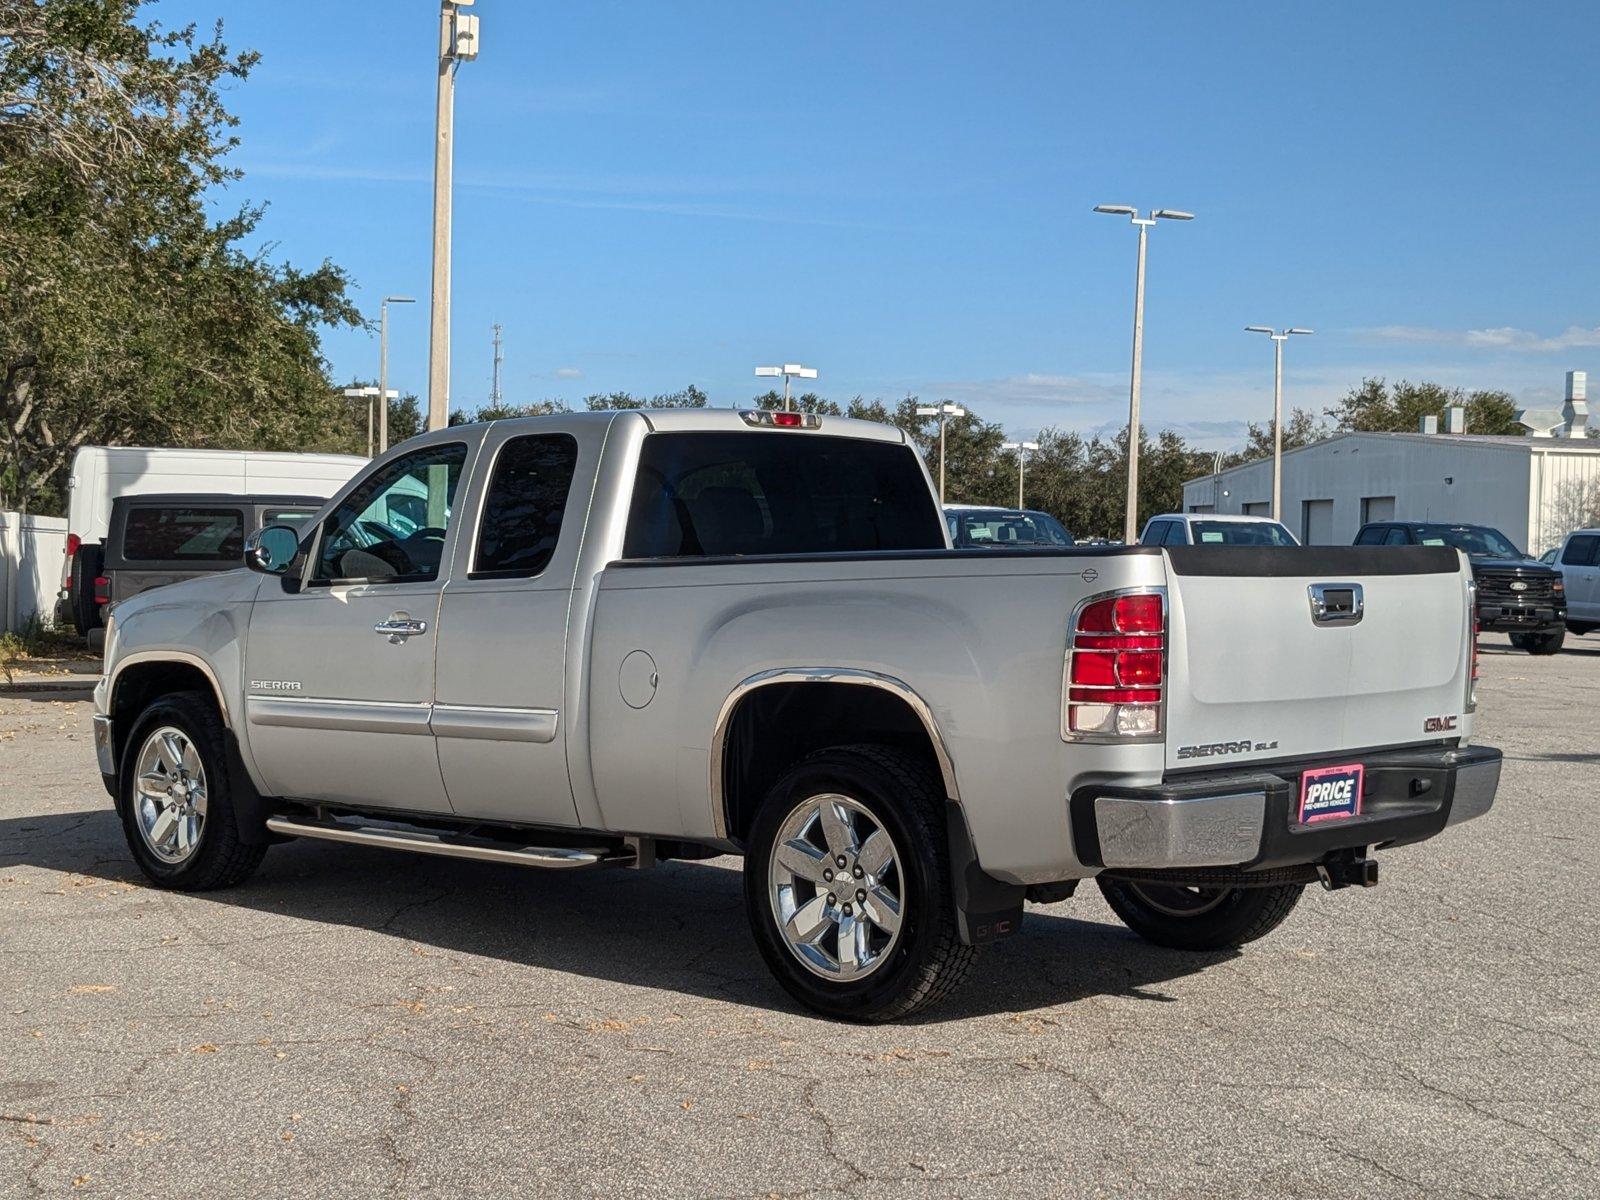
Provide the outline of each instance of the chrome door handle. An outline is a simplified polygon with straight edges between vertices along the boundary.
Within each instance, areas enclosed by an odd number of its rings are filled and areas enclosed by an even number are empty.
[[[406,638],[427,632],[427,625],[425,621],[412,619],[405,613],[395,613],[385,620],[374,624],[373,631],[386,637],[391,644],[401,644]]]

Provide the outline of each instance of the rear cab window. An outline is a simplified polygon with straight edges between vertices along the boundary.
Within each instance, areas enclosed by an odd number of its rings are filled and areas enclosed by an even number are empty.
[[[133,506],[128,512],[123,531],[122,559],[131,562],[203,562],[237,560],[242,554],[245,523],[243,509],[226,507]]]
[[[736,432],[652,433],[643,443],[628,519],[623,555],[630,559],[837,553],[945,549],[943,517],[929,490],[915,451],[906,444],[855,438]]]
[[[569,434],[519,436],[508,441],[498,453],[488,487],[469,578],[530,578],[544,572],[558,544],[577,459],[577,441]]]

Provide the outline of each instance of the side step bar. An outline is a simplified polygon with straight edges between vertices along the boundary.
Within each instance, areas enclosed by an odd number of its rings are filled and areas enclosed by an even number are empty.
[[[633,848],[615,853],[597,849],[500,845],[485,841],[415,829],[303,820],[281,815],[267,817],[266,827],[275,834],[319,839],[441,856],[511,864],[546,869],[572,869],[608,866],[634,866],[639,859]]]

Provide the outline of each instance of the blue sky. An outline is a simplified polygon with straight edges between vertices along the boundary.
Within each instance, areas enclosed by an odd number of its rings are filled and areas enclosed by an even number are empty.
[[[1093,431],[1125,421],[1135,239],[1127,220],[1091,214],[1096,202],[1191,209],[1199,219],[1151,233],[1146,344],[1146,419],[1219,447],[1239,440],[1244,420],[1270,414],[1271,344],[1244,324],[1310,325],[1317,335],[1289,343],[1288,401],[1323,406],[1368,374],[1509,389],[1528,405],[1556,402],[1566,369],[1599,370],[1600,151],[1591,53],[1600,40],[1600,4],[1093,5],[1070,3],[531,3],[479,0],[484,50],[458,74],[452,402],[471,407],[489,395],[491,322],[505,326],[507,399],[578,398],[593,391],[667,392],[695,382],[723,405],[756,393],[755,365],[795,360],[819,368],[825,396],[951,396],[1022,436],[1051,424]],[[267,201],[263,233],[277,256],[307,265],[328,256],[348,269],[371,316],[384,293],[414,294],[421,303],[392,311],[391,383],[425,391],[436,6],[426,0],[356,0],[312,6],[265,0],[165,0],[146,11],[167,24],[223,17],[230,42],[262,52],[261,67],[230,95],[244,141],[233,161],[247,173],[222,202]],[[325,342],[337,376],[376,375],[377,336],[341,331]]]

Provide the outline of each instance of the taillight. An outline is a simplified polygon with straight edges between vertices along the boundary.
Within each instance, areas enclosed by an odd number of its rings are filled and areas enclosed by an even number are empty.
[[[1467,712],[1475,711],[1477,703],[1476,693],[1479,676],[1479,650],[1480,624],[1475,585],[1469,583],[1468,594],[1470,637],[1469,666],[1466,697],[1464,708]]]
[[[81,540],[80,536],[74,533],[68,533],[65,545],[65,553],[68,558],[74,557],[78,552],[81,546]]]
[[[1105,596],[1086,602],[1077,610],[1067,656],[1062,734],[1069,739],[1151,738],[1160,735],[1166,653],[1165,597],[1160,591]]]
[[[110,601],[110,579],[104,575],[95,577],[94,584],[94,600],[97,605],[107,605]]]

